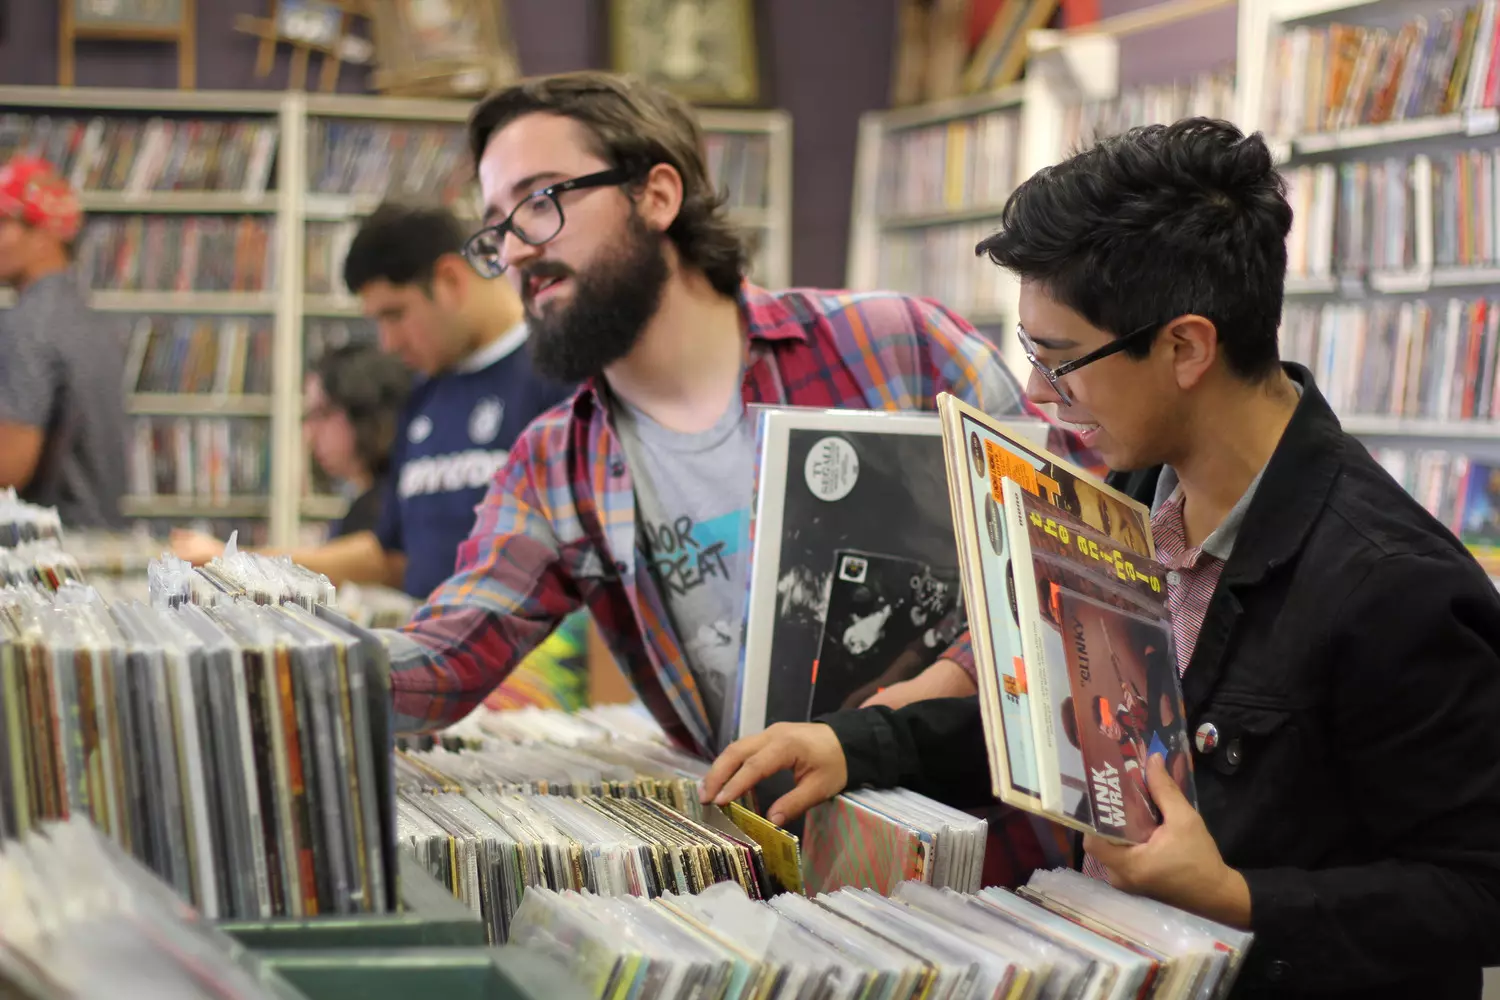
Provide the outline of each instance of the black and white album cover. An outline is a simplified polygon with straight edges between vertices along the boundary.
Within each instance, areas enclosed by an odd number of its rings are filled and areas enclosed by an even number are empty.
[[[880,553],[843,550],[836,554],[820,645],[814,667],[807,719],[834,711],[858,707],[880,689],[916,676],[938,659],[965,627],[958,573],[949,568]]]
[[[813,700],[813,666],[819,657],[841,552],[859,552],[922,564],[937,579],[951,581],[947,591],[955,597],[958,561],[939,419],[936,414],[757,406],[758,464],[752,535],[751,569],[742,658],[738,737],[751,735],[778,721],[807,721]],[[1043,423],[1018,419],[1014,432],[1027,438],[1046,435]],[[876,665],[874,649],[865,649],[861,668],[880,674],[893,664]]]

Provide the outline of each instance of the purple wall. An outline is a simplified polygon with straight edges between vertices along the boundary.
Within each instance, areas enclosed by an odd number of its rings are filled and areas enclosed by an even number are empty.
[[[788,110],[794,122],[793,281],[802,284],[837,286],[843,284],[858,118],[862,112],[887,105],[897,0],[757,0],[768,102]],[[604,65],[606,46],[605,0],[508,0],[507,7],[526,73],[537,74]],[[1127,84],[1166,80],[1232,61],[1234,53],[1234,12],[1228,9],[1128,39],[1121,54],[1122,76]],[[270,6],[261,0],[198,0],[199,37],[198,84],[203,89],[285,88],[289,55],[282,49],[271,77],[257,81],[253,71],[257,40],[233,30],[239,13],[265,14]],[[8,6],[4,40],[0,40],[0,83],[46,85],[57,83],[58,0],[0,0]],[[171,46],[142,43],[84,42],[77,52],[77,82],[83,86],[176,87],[175,53]],[[340,91],[361,92],[363,71],[346,67],[340,77]],[[1100,0],[1103,15],[1145,5],[1153,0]],[[309,80],[316,86],[319,61],[312,57]]]

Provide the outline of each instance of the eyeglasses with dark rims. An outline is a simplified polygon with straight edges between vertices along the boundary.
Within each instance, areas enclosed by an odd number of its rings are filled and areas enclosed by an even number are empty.
[[[540,246],[552,240],[560,233],[566,222],[560,196],[566,192],[626,184],[631,178],[631,173],[623,168],[616,167],[559,182],[532,192],[516,206],[506,219],[478,231],[467,240],[462,254],[480,277],[498,278],[509,268],[504,259],[504,244],[507,233],[513,233],[523,242],[532,246]]]

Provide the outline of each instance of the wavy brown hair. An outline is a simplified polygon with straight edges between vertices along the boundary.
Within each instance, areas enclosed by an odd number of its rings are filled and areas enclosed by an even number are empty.
[[[471,113],[467,127],[473,163],[478,164],[492,136],[514,120],[531,113],[549,113],[573,119],[583,125],[593,144],[592,153],[641,179],[657,163],[673,167],[682,178],[683,198],[677,216],[667,231],[684,263],[702,272],[717,292],[729,296],[736,294],[746,270],[746,250],[738,229],[727,217],[724,194],[714,189],[706,163],[701,129],[691,108],[672,94],[632,76],[595,71],[581,71],[530,79],[493,93],[480,102]]]

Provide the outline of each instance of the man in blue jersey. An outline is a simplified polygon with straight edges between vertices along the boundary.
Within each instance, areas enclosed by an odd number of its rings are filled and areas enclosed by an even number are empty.
[[[457,549],[473,529],[475,510],[518,435],[531,420],[571,394],[573,389],[536,373],[525,345],[528,332],[520,299],[509,283],[480,279],[461,255],[466,233],[447,209],[384,204],[366,219],[352,242],[344,266],[345,282],[377,325],[382,350],[401,359],[418,376],[398,424],[376,528],[355,531],[316,547],[260,551],[283,554],[335,582],[382,583],[422,599],[454,571]],[[541,645],[486,701],[492,709],[528,706],[574,709],[587,698],[586,659],[579,653],[586,640],[588,617],[585,612],[571,617],[549,643]],[[223,542],[200,533],[175,533],[172,546],[179,556],[201,564],[223,552]]]
[[[344,264],[344,280],[378,327],[381,349],[399,358],[418,375],[400,422],[390,462],[391,473],[376,529],[355,532],[319,546],[282,551],[298,563],[328,576],[333,582],[384,583],[422,599],[453,572],[457,549],[473,527],[475,509],[518,434],[532,419],[571,394],[572,388],[538,375],[525,348],[527,329],[520,299],[509,283],[480,279],[461,255],[466,232],[447,209],[385,204],[366,219],[353,240]],[[201,535],[178,533],[173,547],[181,557],[202,563],[222,551],[222,542]]]

